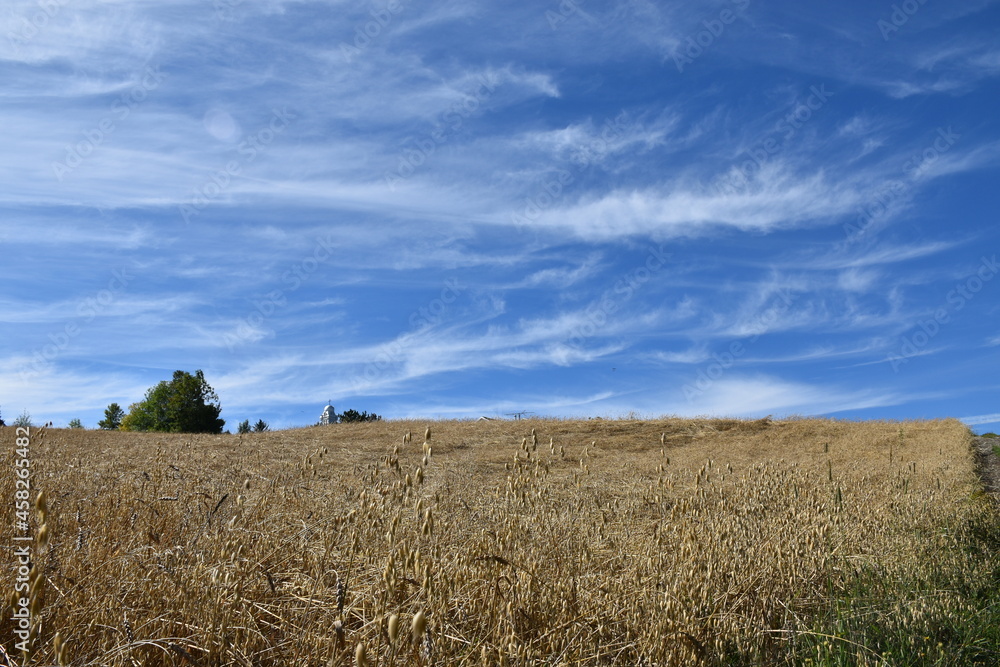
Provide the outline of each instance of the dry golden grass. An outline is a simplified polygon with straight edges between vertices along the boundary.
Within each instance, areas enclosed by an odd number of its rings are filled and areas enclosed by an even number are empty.
[[[32,442],[33,484],[47,493],[47,551],[39,556],[41,621],[34,664],[110,665],[301,665],[755,664],[788,661],[796,643],[859,581],[920,581],[935,569],[967,567],[955,537],[967,523],[992,510],[979,491],[967,429],[955,421],[907,422],[668,420],[651,421],[393,422],[337,425],[250,435],[202,436],[55,430]],[[965,602],[944,592],[897,609],[912,629]],[[857,663],[885,664],[876,647],[852,647]],[[10,613],[0,619],[0,643],[13,655]],[[3,465],[11,467],[14,433],[0,429],[8,444]],[[13,480],[4,475],[0,494],[13,497]],[[10,545],[11,522],[4,521],[0,536]]]

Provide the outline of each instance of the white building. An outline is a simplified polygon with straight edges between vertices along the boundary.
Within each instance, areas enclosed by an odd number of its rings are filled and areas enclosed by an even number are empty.
[[[320,425],[325,425],[335,423],[337,422],[337,416],[335,412],[334,406],[328,404],[324,409],[321,415],[320,420]]]

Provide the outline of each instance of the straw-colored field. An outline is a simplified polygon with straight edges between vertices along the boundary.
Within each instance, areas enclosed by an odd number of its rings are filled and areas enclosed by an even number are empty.
[[[392,422],[321,427],[244,436],[199,436],[56,430],[31,438],[32,485],[46,494],[48,547],[35,558],[36,664],[111,665],[481,665],[872,664],[963,664],[1000,655],[969,619],[997,619],[997,596],[983,600],[980,588],[1000,585],[1000,571],[980,545],[996,536],[996,513],[975,474],[969,431],[956,421],[906,422],[671,420],[653,421]],[[16,659],[11,613],[0,620],[0,644]],[[6,427],[3,466],[13,467],[14,429]],[[11,556],[0,583],[11,591],[16,562]],[[14,476],[4,475],[0,495],[14,498]],[[12,545],[12,521],[4,520],[0,541]]]

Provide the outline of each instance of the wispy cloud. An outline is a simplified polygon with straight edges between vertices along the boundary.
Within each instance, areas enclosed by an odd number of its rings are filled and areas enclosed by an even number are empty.
[[[847,390],[840,388],[785,381],[765,376],[742,378],[725,378],[713,384],[712,391],[686,408],[682,413],[691,414],[745,416],[758,416],[766,411],[778,414],[803,414],[807,415],[828,414],[896,405],[904,401],[903,397],[890,392],[880,392],[876,390]]]
[[[566,229],[590,241],[622,236],[643,235],[665,238],[702,236],[720,227],[729,227],[744,231],[766,232],[800,226],[846,214],[860,202],[860,193],[828,181],[821,172],[800,180],[779,169],[769,169],[759,181],[756,189],[746,193],[722,194],[692,187],[684,182],[670,183],[656,189],[616,190],[597,198],[547,213],[541,217],[540,225]]]
[[[958,419],[969,426],[1000,423],[1000,413],[996,413],[992,414],[967,417],[961,417]]]

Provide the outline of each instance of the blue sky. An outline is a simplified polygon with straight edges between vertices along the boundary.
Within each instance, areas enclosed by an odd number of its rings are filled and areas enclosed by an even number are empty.
[[[0,116],[4,129],[0,192],[0,410],[8,422],[26,409],[39,421],[96,423],[111,401],[126,406],[176,369],[203,370],[220,397],[228,424],[261,417],[280,428],[317,422],[324,403],[397,417],[474,417],[524,411],[550,416],[825,415],[844,418],[961,417],[981,431],[1000,426],[1000,280],[997,276],[1000,145],[1000,2],[596,2],[299,2],[288,0],[6,2],[0,12]]]

